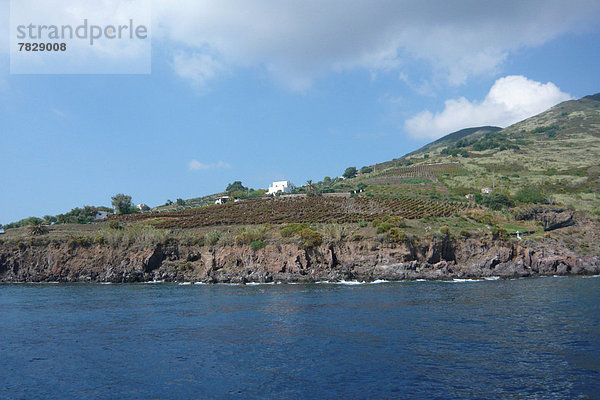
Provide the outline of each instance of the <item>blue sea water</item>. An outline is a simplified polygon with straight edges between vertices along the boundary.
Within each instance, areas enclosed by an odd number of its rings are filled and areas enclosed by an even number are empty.
[[[304,398],[540,399],[600,399],[600,278],[537,278],[507,281],[382,283],[361,285],[269,285],[247,286],[154,284],[117,285],[67,284],[0,284],[0,399],[111,399]]]

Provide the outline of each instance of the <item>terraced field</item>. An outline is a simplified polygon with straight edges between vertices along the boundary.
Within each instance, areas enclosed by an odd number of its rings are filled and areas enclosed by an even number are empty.
[[[362,220],[369,221],[386,216],[399,216],[409,219],[416,219],[426,217],[444,217],[464,210],[470,206],[462,202],[427,200],[408,198],[341,198],[310,197],[291,199],[265,199],[244,201],[222,205],[215,205],[194,209],[156,214],[154,213],[119,216],[111,217],[124,222],[146,221],[158,228],[190,228],[219,225],[278,223],[343,223],[358,222]]]

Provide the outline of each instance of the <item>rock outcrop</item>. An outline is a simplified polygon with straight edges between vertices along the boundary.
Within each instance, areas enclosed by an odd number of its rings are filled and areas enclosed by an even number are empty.
[[[517,217],[518,220],[534,220],[542,223],[544,231],[550,231],[570,226],[575,224],[574,215],[572,211],[559,207],[552,207],[536,206],[521,211]]]
[[[328,243],[311,249],[303,249],[294,243],[274,243],[255,251],[248,246],[226,246],[214,247],[186,246],[174,240],[148,247],[127,247],[115,248],[105,245],[74,246],[68,243],[30,244],[0,244],[0,282],[140,282],[160,280],[216,283],[279,282],[306,282],[352,280],[364,281],[385,280],[442,279],[497,277],[510,278],[543,275],[600,274],[600,257],[580,257],[569,250],[548,244],[468,239],[458,241],[449,237],[437,237],[427,242],[382,243],[377,241],[344,241]]]

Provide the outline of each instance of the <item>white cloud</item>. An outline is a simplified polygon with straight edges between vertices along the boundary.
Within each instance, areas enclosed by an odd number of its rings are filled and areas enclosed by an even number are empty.
[[[327,0],[281,1],[261,0],[222,0],[217,2],[205,0],[154,0],[154,37],[193,54],[209,54],[212,60],[229,67],[262,67],[284,85],[296,90],[303,90],[310,86],[315,78],[330,72],[354,68],[364,68],[372,71],[398,69],[407,62],[422,60],[431,65],[436,75],[455,85],[461,84],[472,75],[496,72],[511,51],[528,46],[537,46],[563,33],[593,27],[600,17],[600,3],[596,0],[503,0],[450,2],[444,1],[399,0],[389,1],[354,0],[350,2]],[[192,81],[209,79],[219,70],[212,68],[211,73],[189,74]]]
[[[176,73],[181,77],[189,80],[197,87],[202,87],[207,81],[215,76],[219,70],[223,69],[223,66],[211,56],[207,54],[202,54],[194,53],[190,54],[182,52],[178,52],[174,57],[172,65]]]
[[[227,168],[231,168],[231,165],[222,161],[218,161],[217,163],[208,164],[202,163],[196,160],[191,160],[188,164],[188,166],[189,170],[193,171],[198,170],[207,170],[212,169]]]
[[[162,48],[173,49],[171,64],[178,75],[200,86],[224,71],[236,68],[258,68],[268,72],[272,78],[291,89],[301,91],[311,87],[314,79],[329,73],[358,68],[374,71],[403,70],[408,63],[424,61],[433,71],[437,79],[455,85],[463,84],[470,76],[497,72],[511,52],[529,46],[538,46],[562,34],[595,27],[600,19],[600,2],[596,0],[491,0],[487,1],[357,0],[343,2],[331,0],[276,1],[268,0],[152,0],[152,38]],[[99,19],[97,2],[47,0],[40,3],[36,14],[50,17],[61,10],[52,10],[76,2],[74,17],[89,16]],[[0,33],[7,32],[9,1],[0,0]],[[107,0],[101,3],[120,4],[118,14],[126,13],[131,1]],[[8,52],[8,35],[0,35],[0,52]],[[408,77],[422,82],[423,77]]]
[[[416,115],[405,122],[405,128],[412,137],[434,139],[460,129],[478,126],[491,125],[504,127],[517,122],[544,111],[560,102],[571,99],[570,95],[561,91],[558,87],[551,82],[544,84],[528,79],[523,76],[507,76],[497,80],[491,88],[485,99],[481,102],[470,101],[463,97],[446,101],[444,110],[435,114],[427,110]]]

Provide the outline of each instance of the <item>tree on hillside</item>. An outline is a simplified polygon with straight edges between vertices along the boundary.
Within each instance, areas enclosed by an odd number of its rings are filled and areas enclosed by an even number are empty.
[[[124,194],[117,194],[112,197],[112,204],[118,214],[130,214],[133,210],[132,197]]]
[[[347,179],[349,179],[355,177],[357,173],[357,171],[356,167],[348,167],[343,174],[343,177]]]
[[[179,206],[185,206],[186,204],[186,203],[183,199],[179,198],[176,199],[176,204]]]
[[[240,190],[236,190],[229,193],[230,197],[232,197],[235,199],[241,199],[247,197],[248,193],[246,191]]]
[[[360,171],[362,171],[360,172],[364,174],[371,173],[373,171],[371,167],[365,166],[363,166]]]
[[[236,191],[242,191],[247,192],[248,190],[248,188],[243,186],[242,182],[240,181],[233,181],[235,182],[229,184],[226,189],[226,192],[229,194]]]
[[[42,217],[47,224],[50,224],[58,222],[57,218],[56,216],[46,215]]]
[[[47,225],[44,224],[42,220],[38,219],[39,220],[32,220],[29,226],[29,230],[32,235],[42,235],[48,233],[48,229]]]
[[[482,196],[481,204],[482,204],[493,210],[500,210],[504,208],[514,207],[514,203],[506,194],[502,193],[492,193],[487,195]]]
[[[315,186],[312,181],[313,180],[308,180],[306,184],[306,192],[308,196],[313,197],[317,195],[317,191]]]

